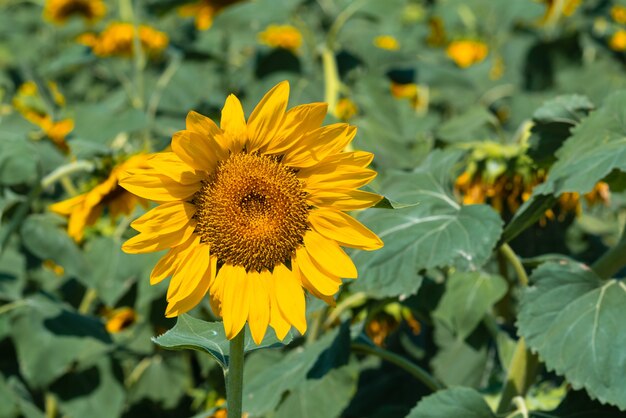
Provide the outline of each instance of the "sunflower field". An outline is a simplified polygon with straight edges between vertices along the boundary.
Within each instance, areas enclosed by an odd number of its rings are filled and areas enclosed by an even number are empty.
[[[0,0],[0,418],[236,418],[614,418],[626,416],[626,161],[626,0]]]

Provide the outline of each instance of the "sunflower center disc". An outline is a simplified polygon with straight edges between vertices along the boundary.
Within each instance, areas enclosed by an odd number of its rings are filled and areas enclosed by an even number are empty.
[[[75,0],[65,4],[59,9],[58,15],[64,18],[67,18],[76,15],[82,16],[88,18],[93,18],[93,12],[90,6],[88,1],[82,0]]]
[[[283,165],[272,157],[243,153],[238,153],[221,162],[218,167],[195,196],[193,202],[196,206],[197,230],[203,242],[211,243],[211,253],[223,262],[244,267],[249,271],[254,270],[271,269],[275,266],[290,259],[302,241],[307,228],[307,219],[309,207],[305,199],[306,194],[303,189],[293,170]]]

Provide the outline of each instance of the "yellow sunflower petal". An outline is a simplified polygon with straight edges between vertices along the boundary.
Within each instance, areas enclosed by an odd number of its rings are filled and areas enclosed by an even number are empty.
[[[370,183],[377,175],[376,171],[368,169],[357,169],[350,172],[336,172],[333,174],[312,174],[305,178],[305,189],[307,192],[314,193],[314,191],[322,189],[332,190],[343,189],[355,189]],[[302,178],[299,174],[298,178]]]
[[[262,150],[269,154],[279,154],[292,147],[301,139],[303,135],[320,127],[326,115],[328,107],[326,103],[314,103],[296,106],[286,112],[281,129],[276,135],[274,140],[265,146]]]
[[[148,165],[155,169],[158,173],[166,176],[179,183],[186,185],[199,183],[204,177],[198,173],[190,166],[184,162],[173,152],[163,152],[152,155],[147,161]]]
[[[201,278],[191,293],[183,299],[175,301],[170,301],[166,310],[166,317],[172,317],[180,315],[189,311],[199,304],[205,296],[210,286],[211,281],[214,276],[214,270],[208,269]]]
[[[305,289],[314,296],[322,300],[329,305],[334,307],[337,304],[333,296],[326,295],[320,294],[317,290],[308,280],[301,272],[300,268],[298,266],[297,261],[295,258],[291,260],[292,266],[292,270],[297,276]]]
[[[225,332],[228,339],[232,339],[240,332],[244,325],[248,316],[251,296],[250,288],[247,284],[247,274],[245,270],[242,266],[232,266],[228,264],[224,264],[217,275],[224,275],[224,288],[221,308]]]
[[[162,204],[149,211],[131,223],[131,227],[141,232],[150,232],[164,234],[176,231],[186,226],[191,221],[196,209],[194,205],[183,201],[175,201]]]
[[[213,138],[185,130],[175,133],[172,139],[172,149],[181,160],[194,169],[203,171],[210,172],[215,168],[220,157],[217,151],[220,149]]]
[[[205,274],[209,267],[209,245],[199,243],[199,236],[185,256],[179,263],[177,268],[173,275],[168,289],[167,296],[168,302],[173,303],[188,297],[199,284],[199,282]]]
[[[98,207],[88,206],[83,203],[80,207],[75,210],[70,214],[68,222],[68,235],[78,242],[82,240],[84,233],[84,228],[89,225],[92,225],[102,211],[102,206]]]
[[[356,134],[356,127],[341,123],[327,126],[317,129],[306,134],[299,143],[285,153],[284,160],[284,164],[295,167],[304,168],[313,166],[321,162],[331,154],[340,152],[343,149],[350,143]]]
[[[289,82],[283,81],[271,89],[262,99],[254,109],[248,120],[247,127],[248,138],[247,151],[252,152],[256,151],[274,139],[274,137],[279,130],[285,115],[289,93]]]
[[[83,195],[76,196],[66,200],[50,205],[49,208],[52,212],[62,215],[69,215],[80,205],[84,202],[86,195],[82,194]]]
[[[306,331],[307,326],[306,319],[306,313],[304,293],[301,284],[296,275],[283,264],[280,264],[275,267],[272,275],[273,283],[273,292],[275,293],[279,309],[283,317],[289,321],[303,335]]]
[[[243,110],[240,102],[237,97],[231,94],[228,97],[222,110],[221,121],[221,128],[225,133],[225,137],[230,141],[229,145],[229,149],[237,153],[243,146],[247,140],[247,127]]]
[[[361,151],[356,151],[352,152],[344,152],[328,156],[321,162],[312,167],[299,170],[298,177],[303,178],[313,175],[327,174],[331,175],[338,172],[345,173],[356,171],[361,168],[366,168],[372,161],[374,157],[372,153]]]
[[[346,211],[369,208],[379,202],[383,197],[374,193],[357,190],[324,190],[319,190],[314,193],[307,196],[307,200],[313,205],[318,207],[334,209]]]
[[[252,297],[250,301],[250,308],[248,316],[248,321],[252,337],[256,344],[260,344],[264,338],[270,319],[270,303],[268,287],[262,278],[260,273],[253,271],[246,274]]]
[[[282,341],[290,330],[291,325],[283,315],[280,310],[275,292],[273,288],[273,281],[272,274],[266,270],[261,271],[261,280],[270,285],[269,293],[270,301],[270,324],[275,331],[277,338]]]
[[[224,138],[224,131],[217,126],[213,120],[194,111],[190,111],[186,118],[186,129],[214,139],[216,144],[220,146],[222,153],[226,153],[230,150]]]
[[[160,282],[175,272],[180,262],[184,257],[184,253],[188,250],[191,244],[195,241],[195,237],[191,236],[186,242],[178,246],[171,248],[157,263],[153,269],[150,276],[150,284],[154,285]]]
[[[311,285],[318,292],[323,295],[330,296],[335,294],[338,290],[342,283],[338,277],[326,272],[319,268],[310,257],[304,247],[301,247],[296,250],[296,257],[294,257],[302,275]]]
[[[342,250],[336,242],[325,237],[314,231],[307,231],[304,237],[304,246],[307,252],[313,260],[325,270],[334,275],[343,278],[357,278],[357,270],[349,256]]]
[[[153,169],[137,169],[126,171],[125,176],[121,178],[119,183],[123,188],[140,197],[159,202],[166,202],[187,199],[200,189],[197,184],[182,184],[166,176],[159,174]]]
[[[135,254],[140,253],[144,253],[160,251],[166,249],[177,246],[183,243],[193,234],[195,227],[195,223],[190,222],[182,228],[165,234],[161,234],[157,232],[142,232],[126,241],[122,246],[122,250],[127,253]]]
[[[381,248],[383,244],[382,240],[375,234],[359,222],[350,216],[342,212],[333,210],[323,209],[317,209],[310,212],[308,218],[309,222],[315,231],[326,237],[336,241],[343,246],[365,250],[375,250]]]

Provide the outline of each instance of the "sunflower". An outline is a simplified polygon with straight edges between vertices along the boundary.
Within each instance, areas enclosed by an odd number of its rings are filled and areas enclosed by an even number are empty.
[[[260,43],[275,48],[279,48],[291,51],[295,54],[302,44],[302,36],[299,30],[293,26],[289,25],[269,25],[264,31],[258,34],[258,39]]]
[[[103,32],[98,35],[91,33],[82,34],[78,39],[79,42],[91,48],[94,54],[100,57],[109,57],[113,56],[126,57],[132,57],[134,49],[136,29],[132,23],[120,22],[113,22],[108,25]],[[147,25],[138,25],[139,42],[143,51],[150,57],[158,57],[168,45],[169,41],[168,35]]]
[[[106,6],[102,0],[47,0],[44,9],[44,17],[49,20],[57,24],[63,24],[69,19],[73,17],[80,17],[89,23],[94,23],[101,19],[106,14]]]
[[[241,0],[199,0],[180,7],[178,10],[179,14],[184,17],[195,17],[195,25],[198,30],[207,30],[212,26],[214,18],[226,8],[234,4],[243,1]]]
[[[484,60],[488,54],[489,50],[486,44],[480,41],[470,40],[458,40],[450,43],[446,50],[448,57],[453,60],[458,67],[463,68],[467,68]]]
[[[374,38],[373,43],[377,48],[394,51],[400,49],[400,45],[398,40],[394,37],[390,35],[381,35]]]
[[[372,181],[377,172],[366,168],[374,157],[368,152],[342,152],[356,135],[356,128],[343,123],[320,127],[327,110],[327,104],[316,103],[297,106],[286,112],[290,84],[282,81],[266,94],[246,121],[240,101],[232,94],[226,99],[219,128],[212,120],[193,111],[186,118],[186,130],[176,133],[172,140],[172,152],[156,153],[149,160],[150,168],[129,170],[119,183],[133,194],[162,203],[130,225],[140,233],[123,244],[123,250],[131,254],[168,250],[152,271],[150,279],[153,285],[170,276],[166,316],[173,317],[192,309],[208,294],[213,311],[222,318],[227,337],[232,340],[248,321],[254,342],[260,343],[269,324],[280,339],[284,338],[292,325],[303,334],[306,330],[304,290],[330,304],[342,283],[341,278],[357,278],[356,268],[341,246],[373,251],[383,245],[379,237],[344,212],[370,207],[381,199],[380,195],[356,189]]]
[[[100,216],[106,207],[112,220],[122,214],[130,215],[138,203],[147,208],[147,201],[130,193],[118,185],[120,174],[131,168],[137,168],[146,166],[147,155],[139,154],[130,158],[113,168],[107,178],[88,192],[54,204],[50,206],[50,210],[58,214],[69,217],[68,228],[68,234],[78,242],[82,240],[85,227],[93,225]]]

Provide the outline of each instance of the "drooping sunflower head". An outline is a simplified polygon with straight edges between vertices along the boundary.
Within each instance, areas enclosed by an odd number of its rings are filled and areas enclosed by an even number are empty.
[[[268,92],[246,121],[240,102],[233,94],[227,98],[219,127],[210,119],[192,111],[187,117],[187,129],[174,135],[171,152],[156,153],[148,160],[150,168],[128,170],[120,184],[134,194],[163,203],[130,224],[140,233],[123,244],[125,252],[138,253],[169,250],[153,269],[150,281],[154,284],[171,275],[166,316],[176,316],[193,308],[208,294],[213,310],[223,318],[226,335],[232,339],[248,321],[254,340],[259,344],[270,324],[282,340],[292,324],[303,334],[306,329],[304,290],[332,304],[343,278],[356,278],[356,268],[341,246],[373,251],[383,245],[378,237],[345,212],[370,207],[380,200],[380,195],[356,189],[371,181],[377,173],[367,168],[374,155],[364,152],[342,152],[356,134],[356,129],[346,124],[321,125],[326,113],[326,104],[318,103],[297,106],[287,111],[289,84],[283,81]]]
[[[63,24],[69,19],[73,17],[80,17],[89,23],[94,23],[102,18],[106,12],[106,6],[102,0],[47,0],[44,9],[44,17],[49,20],[57,24]]]
[[[147,208],[147,201],[127,191],[119,185],[119,176],[128,170],[134,168],[146,167],[147,156],[143,154],[137,154],[111,167],[103,177],[81,194],[51,205],[50,210],[60,215],[68,217],[68,235],[78,242],[82,241],[86,227],[94,225],[106,208],[112,221],[121,215],[130,215],[139,204]]]

